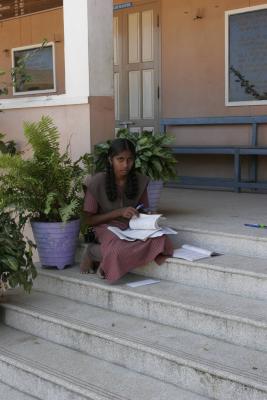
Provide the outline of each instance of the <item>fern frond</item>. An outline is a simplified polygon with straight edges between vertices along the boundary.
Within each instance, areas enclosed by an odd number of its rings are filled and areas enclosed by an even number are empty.
[[[66,223],[69,220],[74,216],[77,214],[77,210],[79,209],[80,205],[80,203],[78,199],[73,199],[71,202],[63,207],[60,208],[59,211],[62,222]]]
[[[55,201],[57,194],[53,192],[52,192],[48,193],[48,194],[46,198],[45,205],[44,214],[48,215],[51,212],[53,204]]]
[[[60,156],[59,149],[59,133],[57,129],[54,125],[52,119],[48,116],[43,116],[39,122],[24,122],[24,129],[25,135],[29,143],[32,147],[34,155],[37,159],[51,156],[52,154]]]

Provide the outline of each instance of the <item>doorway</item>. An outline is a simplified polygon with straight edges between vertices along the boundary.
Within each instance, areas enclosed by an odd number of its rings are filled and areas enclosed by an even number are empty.
[[[129,8],[121,9],[114,11],[114,74],[115,110],[116,130],[126,127],[132,132],[140,133],[145,130],[153,132],[159,129],[159,38],[159,5],[158,1],[131,2]]]

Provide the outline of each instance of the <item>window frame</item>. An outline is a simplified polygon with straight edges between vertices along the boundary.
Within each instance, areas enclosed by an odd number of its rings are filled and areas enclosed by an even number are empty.
[[[56,80],[56,69],[55,48],[55,43],[53,42],[49,42],[45,44],[44,48],[50,47],[52,48],[52,52],[53,74],[53,88],[51,89],[37,90],[31,90],[20,92],[16,92],[16,90],[14,86],[13,87],[13,95],[16,96],[22,96],[27,97],[27,95],[37,94],[52,93],[56,93],[57,89]],[[12,68],[16,67],[15,66],[15,52],[34,49],[41,49],[43,45],[42,43],[38,43],[38,44],[13,48],[11,49],[12,61]]]

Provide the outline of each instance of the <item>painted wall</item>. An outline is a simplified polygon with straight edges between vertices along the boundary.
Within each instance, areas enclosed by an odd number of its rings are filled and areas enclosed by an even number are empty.
[[[222,0],[218,1],[210,0],[202,0],[201,5],[203,13],[203,19],[194,19],[200,6],[200,1],[196,0],[186,1],[188,0],[162,0],[161,4],[162,68],[162,117],[218,116],[227,115],[249,115],[266,114],[267,106],[256,106],[226,107],[224,103],[225,97],[224,91],[225,87],[224,55],[225,47],[224,39],[225,29],[224,13],[228,10],[263,4],[263,0]]]
[[[267,106],[254,106],[230,107],[225,106],[225,72],[224,68],[225,40],[225,24],[224,13],[228,10],[263,4],[263,0],[204,0],[200,2],[196,0],[161,0],[161,65],[162,71],[161,76],[162,84],[161,113],[162,117],[197,117],[247,115],[261,115],[267,113]],[[176,137],[176,142],[180,144],[249,144],[250,132],[250,127],[226,127],[222,128],[208,127],[198,127],[196,128],[182,128],[170,130]],[[231,177],[233,172],[233,163],[229,157],[187,156],[179,156],[179,174],[184,175],[220,176]],[[259,143],[267,146],[267,126],[259,128]],[[263,158],[260,162],[259,178],[266,177],[266,163]],[[247,176],[249,169],[248,160],[244,158],[243,167],[243,177]],[[195,19],[199,8],[202,9],[203,19]]]
[[[38,121],[42,115],[48,115],[52,117],[61,135],[61,149],[65,148],[69,142],[70,144],[70,149],[74,160],[80,156],[80,149],[82,148],[84,152],[89,151],[91,146],[89,132],[90,110],[88,105],[79,105],[75,106],[47,107],[40,108],[18,109],[5,111],[0,114],[0,122],[1,132],[6,133],[8,137],[14,139],[18,145],[19,149],[23,149],[25,145],[25,141],[23,133],[23,121]]]
[[[42,115],[48,115],[53,118],[54,122],[60,133],[62,150],[69,142],[73,158],[76,159],[82,154],[86,152],[90,152],[94,145],[99,142],[106,140],[113,136],[114,118],[114,114],[113,99],[104,97],[92,97],[89,104],[79,105],[72,105],[52,107],[46,107],[22,109],[6,110],[0,114],[0,131],[6,134],[7,138],[15,140],[19,149],[23,149],[25,145],[23,133],[23,121],[38,121]]]
[[[112,72],[110,54],[112,54],[112,18],[109,18],[111,24],[105,23],[105,30],[111,29],[109,34],[105,33],[104,47],[99,46],[100,39],[97,37],[98,44],[90,42],[87,50],[90,54],[90,65],[88,65],[90,79],[95,79],[95,89],[88,100],[88,104],[47,107],[14,109],[6,110],[0,114],[0,132],[5,133],[8,139],[14,139],[17,143],[19,148],[23,148],[25,144],[22,132],[23,120],[37,121],[43,115],[51,115],[61,134],[61,143],[63,148],[70,140],[73,157],[76,158],[85,152],[89,152],[96,143],[114,136],[114,106]],[[49,41],[55,41],[57,94],[65,93],[64,46],[63,8],[57,9],[0,22],[0,69],[10,70],[11,64],[11,48],[40,43],[45,38]],[[98,13],[94,21],[90,21],[90,29],[92,30],[95,24],[95,34],[101,30],[99,22],[102,11],[106,19],[112,12],[112,3],[101,8],[94,0],[90,0],[88,6],[91,10],[89,19],[93,18],[93,14]],[[71,60],[77,60],[74,55],[70,55]],[[76,95],[76,91],[70,90],[71,95]],[[111,51],[103,51],[108,45]],[[105,77],[100,81],[100,73]],[[105,63],[105,55],[109,57]],[[108,15],[108,5],[111,10]],[[89,34],[86,30],[84,35]],[[94,64],[94,70],[91,64]],[[74,36],[73,32],[69,33]]]
[[[57,9],[17,18],[12,19],[0,22],[0,68],[6,71],[9,71],[12,65],[11,49],[13,48],[37,44],[42,43],[44,39],[55,43],[56,78],[57,86],[57,94],[64,93],[65,89],[64,68],[64,44],[63,21],[63,15],[62,8]],[[8,74],[4,77],[6,81],[10,82]],[[10,93],[8,97],[12,97],[12,87]]]

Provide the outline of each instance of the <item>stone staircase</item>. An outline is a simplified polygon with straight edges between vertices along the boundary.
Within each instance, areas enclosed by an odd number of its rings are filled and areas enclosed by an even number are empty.
[[[80,276],[77,266],[61,271],[50,269],[40,269],[33,293],[29,297],[16,290],[10,291],[5,302],[1,304],[0,349],[0,398],[22,400],[31,399],[54,400],[205,400],[267,400],[267,286],[266,237],[258,232],[222,233],[200,228],[195,229],[184,227],[179,230],[178,241],[195,244],[223,252],[230,248],[229,254],[192,263],[183,260],[171,259],[162,266],[150,265],[145,268],[139,268],[115,285],[110,285],[93,275]],[[161,279],[159,284],[134,288],[126,286],[127,282],[144,279],[144,275]]]

